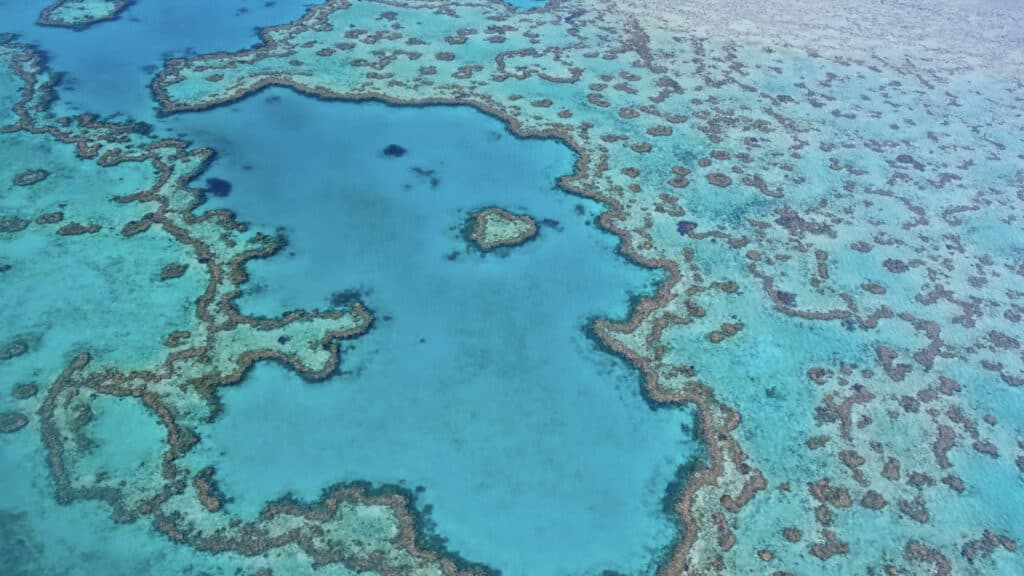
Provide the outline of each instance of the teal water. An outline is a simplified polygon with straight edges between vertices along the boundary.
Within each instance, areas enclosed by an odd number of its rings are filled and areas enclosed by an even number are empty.
[[[588,341],[584,330],[593,316],[626,317],[630,294],[652,293],[657,277],[615,255],[617,238],[594,227],[600,206],[557,190],[555,180],[572,169],[573,154],[555,142],[517,140],[498,121],[466,107],[396,108],[374,103],[320,102],[277,88],[227,108],[173,118],[172,123],[220,152],[208,175],[232,182],[229,197],[211,197],[208,206],[229,208],[260,226],[278,225],[289,240],[287,254],[250,265],[252,287],[240,301],[242,312],[273,315],[287,309],[327,307],[333,294],[356,289],[377,317],[372,331],[344,348],[340,375],[311,385],[276,364],[257,365],[241,384],[223,392],[224,414],[201,433],[205,439],[195,455],[195,466],[213,465],[232,512],[253,518],[263,503],[288,491],[310,500],[331,483],[361,479],[423,488],[419,501],[454,551],[512,574],[592,574],[604,569],[645,574],[675,530],[660,503],[676,469],[695,453],[689,412],[668,410],[651,411],[640,396],[638,374]],[[531,215],[542,224],[538,239],[500,253],[469,253],[460,228],[470,212],[492,204]],[[403,157],[387,157],[381,151],[391,143],[407,149]]]

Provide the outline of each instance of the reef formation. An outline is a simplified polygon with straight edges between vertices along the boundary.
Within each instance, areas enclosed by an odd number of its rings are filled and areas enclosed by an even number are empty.
[[[644,395],[653,406],[696,405],[707,458],[668,490],[679,536],[658,564],[658,574],[869,572],[895,574],[1005,573],[1020,562],[1024,428],[1020,417],[1024,362],[1018,328],[1024,314],[1020,226],[1024,194],[1021,60],[1019,15],[996,10],[972,21],[952,2],[936,2],[926,12],[865,2],[807,16],[815,26],[787,23],[787,2],[742,22],[722,3],[566,1],[523,12],[497,2],[328,0],[293,23],[264,30],[253,49],[169,61],[151,85],[164,114],[223,106],[273,85],[336,100],[380,100],[399,105],[466,104],[501,118],[518,136],[560,139],[578,153],[575,173],[561,180],[562,189],[605,203],[600,225],[621,237],[620,251],[642,266],[663,269],[666,278],[655,297],[640,299],[627,322],[596,321],[594,335],[642,371]],[[391,573],[486,573],[492,570],[423,542],[409,493],[355,484],[330,488],[318,503],[271,502],[254,522],[233,518],[223,507],[214,469],[191,470],[182,458],[195,444],[197,423],[217,416],[217,387],[237,383],[254,360],[272,358],[315,380],[337,365],[337,338],[356,337],[373,321],[362,305],[259,319],[240,315],[233,302],[246,278],[245,261],[274,253],[278,240],[250,232],[224,211],[193,214],[199,191],[187,187],[209,161],[210,151],[148,138],[145,126],[48,115],[53,79],[32,50],[8,43],[0,48],[0,138],[37,138],[68,147],[106,171],[137,165],[154,174],[147,188],[112,194],[118,209],[98,212],[76,197],[33,197],[2,221],[5,237],[53,225],[63,242],[90,242],[166,233],[190,266],[170,269],[171,283],[199,273],[206,284],[189,323],[166,335],[167,357],[131,365],[84,353],[75,356],[45,392],[25,397],[25,414],[37,413],[60,501],[105,500],[120,522],[145,517],[172,540],[208,551],[279,557],[301,552],[312,566]],[[111,395],[140,403],[167,429],[167,443],[157,466],[121,477],[90,472],[82,429],[92,418],[91,404]],[[58,171],[39,165],[13,167],[11,191],[49,185]],[[31,339],[4,334],[4,363],[32,355]],[[6,432],[26,434],[26,418],[5,414]],[[922,40],[941,32],[951,40],[940,48]],[[973,34],[951,34],[950,23],[968,23]]]
[[[485,252],[501,247],[519,246],[536,236],[538,228],[536,222],[528,215],[516,214],[502,208],[490,207],[478,211],[471,215],[467,223],[469,241],[478,249]]]
[[[115,19],[132,2],[129,0],[59,0],[42,10],[38,20],[39,25],[73,28],[81,31],[95,23]]]

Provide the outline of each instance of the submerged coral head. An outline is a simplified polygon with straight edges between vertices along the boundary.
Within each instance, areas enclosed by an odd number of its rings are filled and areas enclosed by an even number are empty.
[[[351,306],[359,301],[364,297],[361,291],[357,289],[349,289],[332,293],[330,297],[330,304],[334,307],[339,308]]]
[[[691,221],[682,220],[677,223],[677,230],[680,235],[686,236],[691,232],[696,229],[697,225],[696,223]]]
[[[788,307],[794,307],[796,304],[796,294],[789,292],[780,290],[776,290],[775,294],[779,302]]]
[[[230,195],[232,189],[232,185],[230,181],[223,179],[214,177],[206,178],[207,189],[206,190],[207,193],[217,197],[226,197]]]
[[[404,156],[406,154],[407,150],[403,147],[396,144],[390,144],[384,148],[383,153],[387,157],[391,157],[396,158]]]

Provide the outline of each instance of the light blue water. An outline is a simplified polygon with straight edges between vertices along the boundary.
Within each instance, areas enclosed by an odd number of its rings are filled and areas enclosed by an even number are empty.
[[[31,354],[0,366],[0,409],[28,412],[30,424],[18,433],[0,438],[0,574],[23,576],[56,575],[136,575],[229,574],[250,562],[231,553],[212,557],[172,543],[144,522],[127,525],[113,523],[107,506],[91,502],[62,506],[56,503],[35,414],[31,410],[45,395],[47,385],[83,344],[89,344],[95,356],[135,362],[163,352],[159,341],[191,314],[199,283],[191,274],[174,286],[153,283],[173,249],[166,238],[135,237],[133,257],[112,259],[118,245],[97,247],[95,239],[87,252],[74,247],[78,238],[44,245],[28,237],[4,243],[2,263],[14,265],[4,281],[3,334],[28,334],[35,344]],[[122,20],[95,25],[82,32],[35,26],[35,19],[50,0],[0,0],[0,32],[13,32],[46,51],[51,68],[67,73],[55,108],[61,113],[82,111],[104,115],[119,113],[141,121],[156,118],[147,85],[166,52],[182,56],[190,48],[197,50],[227,49],[256,42],[255,28],[294,19],[303,13],[305,2],[208,2],[199,0],[138,2],[125,11]],[[22,155],[0,154],[0,169],[5,187],[16,171],[44,165],[54,174],[36,189],[76,184],[79,198],[95,193],[98,201],[75,206],[72,213],[86,220],[110,208],[104,200],[111,194],[136,191],[131,175],[117,182],[118,169],[96,170],[93,165],[73,160],[73,147],[20,142],[18,135],[7,135],[4,142]],[[17,402],[9,393],[13,385],[32,382],[42,389],[35,399]],[[95,431],[123,432],[124,424],[98,417]],[[57,208],[54,200],[24,203],[28,214]],[[194,286],[180,302],[165,292],[180,287],[182,281]],[[16,202],[20,207],[21,199],[5,194],[3,214]],[[132,309],[145,314],[148,321],[133,323]],[[64,290],[72,280],[78,291]],[[110,315],[111,302],[116,302],[116,315]],[[39,277],[27,281],[22,273]],[[244,6],[250,11],[234,16]]]
[[[548,0],[504,0],[509,4],[518,10],[527,10],[539,8],[545,6],[549,3]]]
[[[357,288],[377,317],[373,330],[343,351],[342,373],[323,383],[308,384],[278,365],[258,365],[239,386],[224,391],[224,414],[206,430],[192,462],[214,465],[233,512],[252,517],[264,502],[290,491],[309,500],[333,482],[361,479],[426,487],[420,500],[453,550],[510,574],[593,574],[605,568],[643,574],[672,536],[674,527],[660,503],[676,469],[695,453],[689,412],[649,409],[639,394],[638,373],[596,348],[583,331],[592,316],[625,317],[629,294],[651,293],[657,277],[615,255],[617,239],[591,225],[600,207],[557,190],[555,180],[572,169],[572,153],[555,142],[517,140],[497,121],[471,109],[454,107],[396,108],[374,103],[353,104],[321,102],[275,88],[228,108],[171,118],[170,123],[221,152],[209,175],[233,182],[231,196],[211,199],[210,207],[228,207],[261,226],[281,225],[289,240],[288,254],[251,264],[252,288],[241,301],[242,311],[267,315],[297,307],[327,307],[332,293]],[[494,204],[543,221],[538,239],[500,254],[468,253],[459,229],[470,212]],[[381,151],[391,143],[408,149],[402,158],[386,157]]]

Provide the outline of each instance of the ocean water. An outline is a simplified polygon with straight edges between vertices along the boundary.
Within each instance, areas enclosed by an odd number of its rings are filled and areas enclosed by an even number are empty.
[[[815,7],[774,0],[755,11],[732,0],[515,1],[131,2],[115,19],[73,29],[36,25],[48,2],[0,2],[0,481],[0,565],[13,574],[627,574],[1020,574],[1024,508],[1024,354],[1020,335],[1024,181],[1024,14],[1013,1],[937,0],[927,5],[843,0]],[[468,238],[473,214],[494,206],[535,220],[539,234],[522,244],[481,253]],[[59,74],[52,102],[44,85]]]

